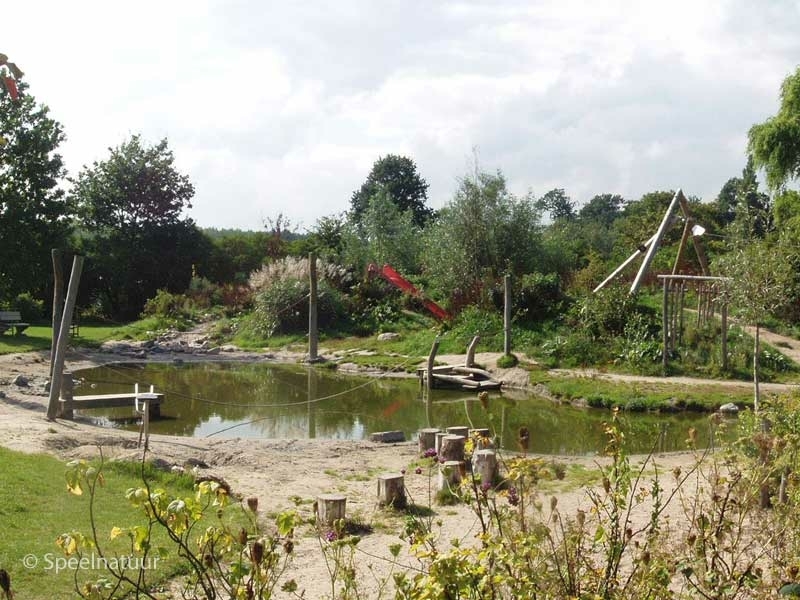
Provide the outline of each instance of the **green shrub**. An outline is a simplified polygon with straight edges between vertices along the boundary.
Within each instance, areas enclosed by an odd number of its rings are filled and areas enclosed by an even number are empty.
[[[22,320],[31,322],[36,321],[41,321],[44,317],[44,302],[34,298],[30,293],[21,293],[13,300],[11,308],[20,312]]]

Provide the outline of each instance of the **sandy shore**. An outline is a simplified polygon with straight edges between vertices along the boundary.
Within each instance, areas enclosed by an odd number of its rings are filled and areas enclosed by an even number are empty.
[[[200,439],[158,435],[151,437],[149,457],[161,459],[172,465],[182,465],[192,458],[209,466],[202,472],[223,478],[241,498],[258,497],[263,515],[294,507],[297,499],[305,500],[298,508],[304,514],[311,516],[311,503],[319,494],[336,493],[347,496],[347,515],[375,528],[358,546],[358,561],[365,597],[376,597],[377,586],[368,566],[378,573],[388,573],[390,569],[388,546],[398,541],[404,516],[377,506],[377,475],[384,473],[397,473],[406,468],[405,482],[413,503],[428,507],[436,476],[429,478],[427,469],[418,475],[411,466],[419,457],[417,443],[379,444],[366,441],[287,439]],[[63,459],[98,457],[101,446],[105,457],[135,460],[141,456],[136,433],[105,429],[77,421],[47,421],[45,385],[48,379],[49,353],[43,352],[0,356],[0,436],[5,447],[26,452],[45,452]],[[330,578],[314,532],[307,526],[296,546],[296,555],[289,577],[295,577],[308,598],[326,597],[330,592]],[[434,507],[436,520],[441,521],[441,540],[459,539],[470,544],[479,530],[479,523],[472,511],[464,506]],[[567,481],[547,493],[557,495],[561,514],[569,515],[588,504],[586,490]],[[116,356],[102,353],[72,352],[66,359],[70,369],[86,368],[117,360]],[[477,360],[496,372],[499,378],[522,385],[527,382],[527,372],[521,369],[496,371],[497,355],[479,354]],[[688,452],[656,456],[659,465],[667,472],[677,465],[691,464],[693,457]],[[560,461],[596,468],[598,462],[591,458],[562,457]],[[223,360],[264,360],[262,355],[232,353]],[[412,566],[414,562],[404,549],[400,562]],[[270,360],[294,360],[297,356],[273,356]],[[463,357],[440,357],[444,360],[463,360]]]

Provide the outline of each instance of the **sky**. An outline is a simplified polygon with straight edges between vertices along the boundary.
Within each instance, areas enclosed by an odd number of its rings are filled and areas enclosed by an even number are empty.
[[[188,175],[196,189],[190,216],[201,227],[260,230],[282,216],[297,231],[313,230],[318,218],[343,214],[376,160],[389,154],[408,155],[429,185],[429,205],[438,210],[451,200],[461,178],[479,168],[505,174],[510,192],[540,196],[552,188],[563,188],[579,207],[596,194],[613,193],[634,201],[650,190],[678,189],[711,202],[728,179],[740,175],[745,164],[747,129],[777,113],[781,81],[800,65],[800,2],[775,0],[602,1],[542,0],[449,1],[339,0],[335,2],[254,0],[26,1],[4,7],[0,49],[24,71],[30,92],[64,128],[68,140],[59,148],[72,177],[137,133],[150,145],[166,138],[179,171]]]

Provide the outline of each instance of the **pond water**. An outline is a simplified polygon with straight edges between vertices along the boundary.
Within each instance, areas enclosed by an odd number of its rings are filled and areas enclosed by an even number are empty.
[[[377,431],[400,430],[411,440],[420,428],[458,426],[485,427],[502,432],[502,446],[516,450],[517,431],[524,426],[530,431],[530,450],[537,453],[575,455],[595,454],[604,448],[603,424],[612,416],[608,410],[559,406],[546,399],[516,391],[491,392],[487,411],[481,406],[475,393],[439,390],[430,392],[430,402],[426,402],[416,379],[368,378],[338,374],[323,368],[298,365],[209,363],[114,365],[75,372],[75,378],[84,381],[75,391],[75,395],[131,392],[135,382],[145,391],[150,384],[165,395],[161,418],[150,422],[151,432],[196,437],[318,438],[335,439],[362,439]],[[700,447],[712,443],[708,416],[690,413],[674,415],[632,414],[624,416],[629,452],[668,451],[684,449],[689,427],[696,428]],[[131,409],[89,409],[83,414],[110,426],[139,430]]]

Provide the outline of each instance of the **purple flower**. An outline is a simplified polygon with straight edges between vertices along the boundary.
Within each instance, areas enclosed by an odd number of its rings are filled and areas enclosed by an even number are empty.
[[[437,452],[435,448],[430,448],[426,450],[425,451],[423,455],[426,458],[431,458],[436,457],[438,453]]]
[[[512,506],[518,506],[520,500],[518,494],[516,487],[509,487],[507,495],[507,499],[508,503]]]
[[[406,469],[404,468],[400,470],[401,474],[404,475],[406,474]]]
[[[415,470],[415,473],[419,475],[420,474],[422,474],[422,469],[421,467],[417,467]]]
[[[483,482],[481,485],[481,491],[485,493],[489,491],[492,487],[492,486],[491,482]]]
[[[337,539],[337,535],[335,531],[331,530],[332,531],[327,532],[325,536],[325,538],[328,542],[332,542],[336,540]]]

